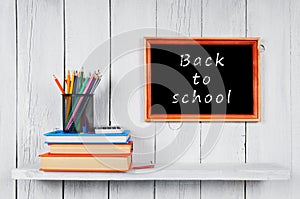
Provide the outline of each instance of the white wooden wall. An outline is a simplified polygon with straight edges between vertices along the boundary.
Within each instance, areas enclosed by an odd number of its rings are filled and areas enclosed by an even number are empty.
[[[278,199],[286,198],[295,199],[300,198],[300,78],[300,0],[292,0],[137,0],[0,0],[0,65],[2,73],[0,107],[0,150],[1,154],[0,175],[0,194],[6,198],[79,198],[147,198],[151,199],[176,198],[191,198],[212,199],[216,198],[263,199],[267,198]],[[48,150],[43,141],[43,133],[61,126],[61,99],[51,74],[55,74],[62,80],[65,69],[77,69],[82,66],[89,70],[93,70],[100,66],[104,77],[96,96],[96,124],[119,124],[132,130],[135,141],[135,161],[165,163],[177,158],[179,162],[275,162],[292,169],[292,179],[288,181],[245,182],[241,181],[168,181],[126,182],[42,181],[14,181],[9,177],[12,168],[39,163],[38,154]],[[261,55],[261,79],[262,121],[258,123],[158,123],[147,123],[143,122],[144,108],[144,95],[143,36],[241,37],[260,37],[265,50]],[[190,148],[180,157],[174,156],[166,157],[166,147],[176,148],[190,142]],[[218,126],[222,126],[213,150],[208,151],[206,139]],[[195,132],[192,136],[185,133],[191,131]],[[180,136],[180,141],[174,140]]]

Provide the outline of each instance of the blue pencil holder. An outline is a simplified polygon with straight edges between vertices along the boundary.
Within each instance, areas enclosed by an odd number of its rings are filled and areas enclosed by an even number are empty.
[[[63,129],[65,132],[76,133],[94,133],[94,95],[92,94],[62,94],[62,100],[63,104],[62,108],[63,122]]]

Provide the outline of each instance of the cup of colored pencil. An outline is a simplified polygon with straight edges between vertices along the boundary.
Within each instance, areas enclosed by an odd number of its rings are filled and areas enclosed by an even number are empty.
[[[55,81],[62,93],[63,108],[62,112],[63,118],[63,130],[67,132],[88,133],[94,133],[94,92],[101,80],[101,76],[99,72],[95,72],[86,76],[84,76],[83,68],[80,72],[74,71],[73,70],[72,74],[68,71],[65,81],[65,91],[60,84],[57,78],[54,76]]]

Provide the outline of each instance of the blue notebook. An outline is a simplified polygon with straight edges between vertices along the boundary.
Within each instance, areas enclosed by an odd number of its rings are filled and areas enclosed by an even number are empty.
[[[60,130],[56,130],[58,131],[51,132],[44,134],[46,137],[45,143],[50,144],[60,144],[58,143],[65,144],[67,143],[74,144],[78,143],[83,144],[106,144],[104,143],[111,144],[117,144],[128,143],[130,140],[130,135],[129,130],[125,130],[121,133],[98,134],[82,134],[65,132]]]

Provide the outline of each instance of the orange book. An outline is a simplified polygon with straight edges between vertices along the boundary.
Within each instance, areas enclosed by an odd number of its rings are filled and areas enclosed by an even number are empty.
[[[88,172],[124,172],[129,171],[132,165],[132,157],[131,159],[132,152],[126,154],[56,154],[46,153],[40,155],[40,160],[41,166],[40,170],[45,171],[53,171]]]
[[[129,142],[124,144],[48,144],[50,148],[50,153],[53,154],[127,154],[131,152],[132,148],[132,141]]]

